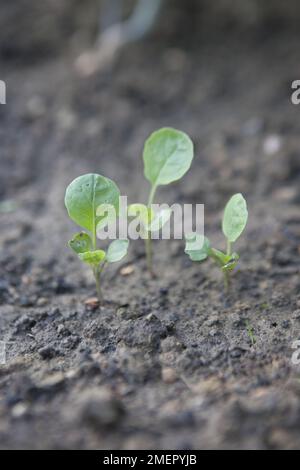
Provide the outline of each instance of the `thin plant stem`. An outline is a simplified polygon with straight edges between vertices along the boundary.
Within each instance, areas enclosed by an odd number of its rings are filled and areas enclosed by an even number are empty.
[[[147,266],[148,270],[153,277],[154,275],[153,267],[152,254],[152,242],[151,233],[149,230],[147,233],[147,238],[145,238],[145,248],[146,254]],[[148,205],[147,206],[149,210],[150,208],[153,203],[155,195],[156,190],[156,186],[152,186],[149,197],[148,201]]]
[[[230,289],[230,276],[228,271],[225,271],[223,272],[224,276],[224,285],[226,293],[229,293]]]
[[[224,284],[225,290],[228,294],[230,290],[230,280],[231,282],[230,276],[230,272],[228,271],[224,271]],[[232,245],[230,241],[228,239],[227,242],[227,249],[226,251],[228,256],[231,256],[232,250]]]
[[[100,303],[103,301],[103,297],[102,292],[100,281],[100,276],[101,272],[99,271],[98,267],[94,268],[93,271],[95,280],[97,296]]]
[[[156,186],[152,186],[148,201],[148,208],[150,208],[150,207],[153,203],[157,187]]]
[[[145,245],[146,255],[147,265],[148,271],[152,274],[153,274],[153,270],[152,255],[152,243],[151,234],[147,233],[147,237],[145,240]]]
[[[101,302],[102,304],[103,298],[101,286],[100,279],[102,271],[104,266],[102,268],[100,264],[100,266],[96,266],[93,268],[93,272],[95,280],[97,296],[100,304]],[[97,238],[96,225],[96,221],[94,220],[93,228],[92,233],[92,242],[93,250],[97,250]]]

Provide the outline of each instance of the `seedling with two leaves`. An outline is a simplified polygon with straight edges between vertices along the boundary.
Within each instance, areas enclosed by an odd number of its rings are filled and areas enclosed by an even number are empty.
[[[65,196],[65,204],[70,218],[80,226],[88,231],[88,233],[83,231],[74,235],[74,237],[69,242],[70,248],[78,255],[79,259],[91,267],[95,280],[97,293],[100,303],[103,299],[101,287],[101,276],[106,265],[120,261],[127,253],[129,240],[114,240],[109,246],[107,251],[97,248],[97,230],[103,228],[107,223],[107,217],[102,209],[105,206],[110,205],[115,209],[115,213],[118,214],[120,192],[114,181],[97,174],[87,174],[77,178],[68,186]]]
[[[230,286],[230,275],[237,265],[239,260],[239,255],[235,252],[232,251],[232,244],[237,241],[243,232],[247,224],[248,218],[247,204],[244,198],[241,194],[235,194],[229,201],[225,208],[222,225],[223,234],[224,234],[227,241],[227,249],[225,253],[212,247],[209,239],[199,234],[191,234],[186,236],[186,242],[185,253],[189,256],[192,261],[202,262],[209,258],[211,258],[220,268],[224,276],[224,282],[226,290],[228,291]]]
[[[152,184],[147,206],[140,204],[135,204],[128,207],[128,216],[135,216],[139,213],[144,232],[143,237],[145,240],[145,247],[147,262],[148,271],[153,274],[152,249],[152,233],[160,230],[169,219],[171,215],[171,211],[167,209],[155,214],[151,207],[154,202],[156,192],[159,186],[167,185],[179,180],[186,174],[190,167],[194,156],[194,147],[192,142],[188,135],[182,132],[172,128],[162,128],[151,135],[145,143],[143,154],[144,168],[144,172],[145,178]]]

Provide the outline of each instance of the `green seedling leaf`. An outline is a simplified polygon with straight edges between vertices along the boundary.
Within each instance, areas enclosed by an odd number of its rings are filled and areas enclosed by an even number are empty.
[[[248,218],[247,204],[242,194],[235,194],[228,202],[225,208],[222,227],[225,236],[229,242],[235,242],[240,236],[244,230],[246,226]]]
[[[151,223],[155,217],[155,214],[152,208],[148,208],[146,205],[142,204],[133,204],[128,207],[128,216],[131,217],[139,217],[139,219],[144,228],[147,228],[150,223],[151,225]]]
[[[82,227],[92,232],[95,232],[97,224],[100,222],[101,218],[95,214],[99,205],[106,204],[112,204],[117,210],[118,207],[120,192],[115,183],[109,179],[97,174],[86,174],[75,179],[67,188],[65,196],[65,204],[70,218],[76,223]]]
[[[202,235],[193,233],[195,234],[190,234],[186,235],[186,242],[185,253],[189,256],[192,261],[197,261],[201,262],[208,258],[211,249],[210,247],[210,243],[208,239]]]
[[[225,290],[229,293],[230,283],[230,274],[238,264],[239,256],[236,252],[232,253],[232,246],[231,244],[237,240],[243,231],[247,223],[248,218],[247,205],[245,200],[241,194],[235,194],[230,200],[226,206],[225,209],[222,228],[227,240],[227,249],[226,253],[211,247],[209,241],[199,235],[192,234],[186,237],[186,244],[185,253],[187,253],[193,261],[203,261],[208,257],[215,261],[223,273]]]
[[[74,237],[68,243],[69,247],[76,253],[78,254],[80,253],[84,253],[91,250],[92,248],[92,241],[90,237],[87,233],[83,232],[81,232],[74,235]]]
[[[117,217],[117,208],[113,206],[115,205],[106,204],[102,204],[97,207],[96,213],[97,219],[97,227],[96,225],[97,232],[102,230],[108,226],[110,224],[116,221]]]
[[[126,255],[128,250],[129,242],[128,240],[114,240],[110,245],[107,252],[106,259],[108,263],[112,263],[117,262],[123,259]]]
[[[193,143],[187,134],[172,128],[162,128],[151,135],[147,140],[145,144],[143,154],[145,178],[150,182],[151,186],[148,202],[148,207],[152,206],[157,188],[162,185],[167,185],[178,180],[183,177],[190,167],[194,156],[194,148]],[[165,211],[149,224],[146,225],[147,232],[158,232],[171,216]],[[152,242],[151,237],[145,237],[145,246],[148,270],[153,276],[152,249]]]
[[[247,319],[246,322],[247,333],[250,339],[252,346],[255,346],[256,342],[257,342],[256,337],[255,337],[253,328]]]
[[[78,255],[81,260],[86,263],[92,266],[97,266],[106,259],[106,255],[105,251],[101,250],[96,250],[94,251],[88,251],[83,253],[79,253]]]
[[[230,272],[234,270],[238,263],[239,257],[240,256],[236,253],[233,253],[231,256],[229,261],[223,266],[222,267],[222,271],[225,272]]]
[[[226,264],[230,262],[231,256],[226,254],[221,251],[214,248],[211,248],[210,256],[222,267],[226,265]]]
[[[146,142],[143,155],[144,163],[144,172],[146,179],[150,182],[153,187],[157,187],[161,185],[166,185],[180,179],[190,169],[194,154],[194,148],[191,140],[188,135],[180,131],[170,128],[164,128],[153,133]]]
[[[155,214],[154,218],[151,223],[147,225],[147,230],[150,232],[156,232],[163,228],[164,225],[168,222],[170,218],[172,213],[172,209],[163,209],[160,211],[156,213],[158,214]]]

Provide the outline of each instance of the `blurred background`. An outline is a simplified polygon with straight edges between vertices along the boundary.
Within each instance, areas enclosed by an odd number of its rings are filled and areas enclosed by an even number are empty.
[[[299,447],[299,380],[294,388],[290,380],[290,344],[296,339],[293,327],[299,319],[300,185],[300,108],[291,102],[292,82],[300,79],[300,5],[298,0],[101,0],[0,0],[0,79],[5,81],[7,90],[6,105],[0,105],[0,336],[13,340],[11,361],[1,376],[0,386],[1,446],[46,447],[134,448],[265,447]],[[143,177],[142,147],[145,140],[157,128],[168,125],[186,131],[195,143],[196,153],[191,172],[177,184],[159,190],[156,202],[205,203],[206,229],[216,245],[221,248],[220,221],[225,202],[234,192],[243,192],[250,207],[249,227],[240,242],[242,260],[234,282],[236,298],[227,310],[223,302],[219,274],[214,268],[191,265],[180,242],[157,243],[156,268],[164,274],[158,281],[146,279],[142,245],[132,244],[128,261],[131,275],[115,276],[119,267],[113,268],[104,280],[104,290],[111,305],[97,313],[85,311],[84,300],[94,292],[93,278],[65,246],[76,228],[67,216],[63,201],[66,186],[80,174],[94,172],[113,178],[131,202],[145,202],[149,189]],[[246,325],[252,321],[258,341],[256,350],[250,345]],[[188,375],[187,384],[175,374]],[[120,313],[113,302],[126,306]],[[88,394],[93,387],[96,399]],[[107,432],[107,422],[115,432]],[[195,388],[188,386],[199,378]]]
[[[234,31],[247,36],[252,33],[260,34],[260,37],[285,27],[296,29],[299,25],[299,5],[297,0],[260,2],[259,0],[220,0],[213,2],[206,0],[139,0],[87,0],[83,3],[79,0],[47,0],[40,2],[33,0],[17,0],[13,2],[2,0],[1,5],[1,15],[0,52],[3,59],[29,62],[60,54],[70,47],[79,48],[89,47],[95,42],[106,27],[128,18],[136,7],[146,9],[148,20],[157,9],[157,16],[154,20],[151,28],[154,35],[182,44],[210,37],[217,39],[220,34],[228,35]]]

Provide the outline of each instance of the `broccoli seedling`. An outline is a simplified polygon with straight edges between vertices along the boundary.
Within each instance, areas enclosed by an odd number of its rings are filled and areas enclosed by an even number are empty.
[[[229,201],[225,208],[222,225],[223,234],[224,234],[227,241],[227,248],[225,253],[212,247],[210,241],[205,237],[196,233],[186,236],[186,242],[185,253],[188,254],[191,260],[201,262],[209,258],[210,258],[217,263],[224,275],[224,282],[226,290],[228,291],[230,286],[230,273],[234,270],[238,263],[239,257],[237,253],[232,251],[232,244],[237,241],[245,229],[248,219],[247,204],[242,194],[235,194]]]
[[[100,303],[103,298],[100,284],[102,272],[107,264],[119,261],[127,254],[129,241],[127,240],[114,240],[109,246],[107,251],[102,250],[97,248],[97,229],[100,225],[102,229],[106,223],[106,219],[101,210],[101,207],[109,205],[113,207],[118,214],[120,191],[113,181],[100,175],[94,174],[87,174],[77,178],[67,187],[65,197],[65,205],[67,209],[69,217],[80,226],[88,231],[89,233],[83,231],[74,235],[74,237],[68,242],[70,248],[78,255],[79,259],[91,267],[95,280],[97,293]]]
[[[251,345],[254,346],[255,346],[256,343],[256,339],[253,328],[247,319],[246,323],[246,327],[248,336],[251,342]]]
[[[152,232],[159,230],[172,214],[167,210],[155,215],[151,209],[156,193],[158,187],[172,183],[182,178],[190,168],[194,155],[194,148],[193,143],[186,133],[171,128],[163,128],[153,133],[146,141],[143,152],[144,170],[144,176],[150,182],[151,187],[146,210],[142,209],[142,220],[145,232],[145,247],[148,271],[153,274],[152,253]],[[143,205],[134,205],[129,207],[129,215],[134,215]]]

